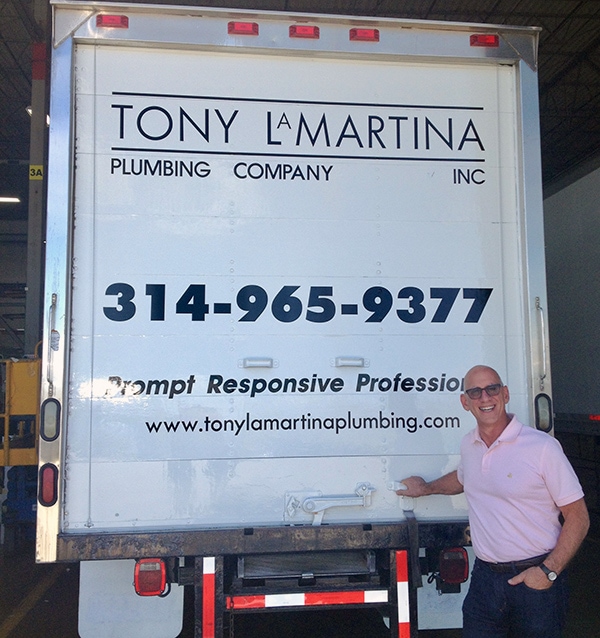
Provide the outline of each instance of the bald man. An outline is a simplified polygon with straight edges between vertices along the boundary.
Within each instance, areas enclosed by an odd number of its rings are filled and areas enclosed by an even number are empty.
[[[463,605],[463,638],[560,638],[566,619],[567,597],[565,568],[580,546],[589,529],[589,518],[581,486],[559,443],[549,435],[520,423],[516,417],[506,411],[510,391],[496,371],[488,366],[478,365],[468,371],[464,381],[465,392],[459,397],[463,408],[475,417],[476,427],[462,439],[459,469],[430,482],[415,476],[402,480],[407,489],[396,492],[401,496],[420,497],[436,494],[454,495],[464,492],[469,506],[469,518],[473,548],[476,558],[471,577],[471,584]]]

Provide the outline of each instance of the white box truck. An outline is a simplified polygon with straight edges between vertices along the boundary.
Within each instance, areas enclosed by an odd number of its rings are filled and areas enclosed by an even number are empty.
[[[418,630],[460,626],[469,551],[467,512],[462,496],[413,500],[396,495],[400,479],[415,473],[432,478],[457,466],[460,439],[474,424],[458,402],[466,369],[479,362],[494,365],[511,388],[511,409],[538,428],[551,430],[536,69],[538,30],[529,28],[116,3],[54,2],[45,304],[46,320],[42,389],[37,555],[38,561],[81,561],[79,632],[84,638],[114,636],[172,637],[180,633],[185,586],[195,590],[195,634],[207,638],[231,632],[237,614],[284,610],[373,607],[386,618],[391,636],[415,636]]]

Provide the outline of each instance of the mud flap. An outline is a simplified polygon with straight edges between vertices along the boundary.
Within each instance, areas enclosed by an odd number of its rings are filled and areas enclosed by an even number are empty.
[[[84,561],[80,563],[79,613],[79,635],[83,638],[139,638],[176,638],[182,630],[183,614],[183,588],[173,583],[169,595],[164,597],[144,597],[136,595],[133,585],[135,560],[108,560],[104,561]]]

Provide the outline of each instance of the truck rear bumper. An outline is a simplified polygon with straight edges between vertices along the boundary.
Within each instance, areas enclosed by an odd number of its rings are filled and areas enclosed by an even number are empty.
[[[468,522],[464,519],[417,523],[418,539],[414,538],[414,532],[409,532],[410,523],[405,521],[371,524],[304,526],[258,527],[228,529],[211,529],[161,532],[131,533],[60,534],[58,538],[58,561],[73,562],[84,560],[98,560],[155,557],[200,556],[298,552],[303,551],[322,551],[399,548],[444,546],[469,544]]]

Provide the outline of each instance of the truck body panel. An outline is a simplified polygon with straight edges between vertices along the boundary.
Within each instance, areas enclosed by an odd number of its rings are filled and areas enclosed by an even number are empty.
[[[460,439],[474,424],[459,404],[465,370],[481,361],[495,366],[511,389],[511,409],[536,424],[535,396],[548,390],[543,251],[535,90],[536,30],[506,28],[492,50],[470,46],[470,34],[490,27],[339,17],[62,2],[55,4],[50,181],[46,299],[49,307],[43,397],[60,405],[60,435],[41,439],[40,465],[58,468],[56,501],[39,508],[38,560],[65,560],[75,546],[83,559],[132,558],[128,550],[117,556],[105,539],[133,538],[141,555],[150,534],[156,554],[183,557],[194,533],[216,534],[265,527],[275,535],[289,526],[339,525],[339,540],[327,549],[345,549],[349,525],[412,525],[411,521],[443,525],[467,517],[463,496],[414,500],[397,496],[398,480],[415,473],[432,478],[457,467]],[[295,39],[289,25],[319,24],[318,38]],[[128,28],[104,28],[97,15],[127,16]],[[353,30],[378,36],[370,41],[353,41]],[[420,627],[434,627],[444,620],[429,620],[423,610]],[[268,535],[253,550],[268,552]],[[241,23],[252,35],[231,34]]]

